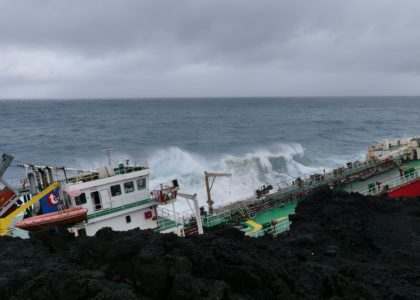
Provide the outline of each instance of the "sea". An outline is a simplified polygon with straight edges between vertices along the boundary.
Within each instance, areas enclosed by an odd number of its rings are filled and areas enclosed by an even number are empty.
[[[108,162],[104,149],[112,149],[111,156],[113,163],[125,162],[128,158],[132,163],[146,162],[151,170],[150,188],[177,178],[182,192],[192,194],[197,193],[201,205],[206,202],[204,171],[230,173],[232,177],[221,177],[216,179],[212,189],[212,196],[217,205],[222,205],[253,194],[258,187],[269,184],[275,186],[294,179],[339,166],[351,161],[363,160],[368,145],[387,139],[396,139],[420,135],[420,97],[327,97],[287,98],[196,98],[53,100],[0,100],[0,153],[8,153],[15,157],[12,167],[7,170],[5,178],[15,182],[25,176],[24,170],[16,164],[30,163],[88,169],[94,169]]]

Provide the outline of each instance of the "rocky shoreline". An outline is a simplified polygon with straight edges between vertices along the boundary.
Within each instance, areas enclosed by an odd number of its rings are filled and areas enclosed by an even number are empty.
[[[300,202],[294,215],[290,217],[292,221],[291,229],[278,237],[248,238],[235,229],[227,228],[201,236],[179,238],[172,234],[164,235],[148,231],[134,230],[126,232],[114,232],[109,229],[100,230],[95,237],[75,238],[59,229],[32,234],[30,239],[0,237],[0,283],[1,299],[330,299],[334,298],[357,299],[418,299],[420,292],[420,199],[391,199],[384,197],[370,197],[338,191],[334,192],[327,188],[320,188]]]

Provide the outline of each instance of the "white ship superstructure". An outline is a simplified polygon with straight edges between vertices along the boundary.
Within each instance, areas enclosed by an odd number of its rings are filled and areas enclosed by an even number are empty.
[[[26,222],[28,226],[26,230],[36,230],[52,223],[63,224],[60,219],[60,211],[73,213],[80,212],[86,212],[81,218],[75,217],[67,222],[70,231],[77,235],[93,235],[102,228],[109,227],[116,231],[124,231],[136,228],[149,229],[163,233],[173,232],[179,235],[184,235],[184,221],[176,211],[173,204],[176,200],[179,187],[176,178],[151,190],[150,185],[150,170],[146,163],[131,165],[127,160],[116,167],[102,166],[95,171],[52,166],[42,166],[30,164],[22,165],[26,170],[30,193],[35,196],[44,193],[43,198],[47,197],[46,201],[38,200],[26,211],[32,213]],[[55,207],[54,216],[48,219],[50,213],[45,208],[49,209],[49,205]],[[52,185],[57,185],[55,192],[51,189]],[[49,187],[51,191],[45,192]]]
[[[149,176],[150,172],[147,167],[130,167],[121,165],[116,170],[106,167],[102,168],[102,172],[86,174],[72,179],[61,184],[63,196],[69,207],[82,207],[88,209],[87,220],[72,229],[77,235],[82,234],[93,235],[100,229],[104,227],[110,227],[114,230],[121,231],[137,228],[146,229],[154,229],[159,227],[159,222],[157,213],[158,201],[154,196],[150,194],[149,183]]]

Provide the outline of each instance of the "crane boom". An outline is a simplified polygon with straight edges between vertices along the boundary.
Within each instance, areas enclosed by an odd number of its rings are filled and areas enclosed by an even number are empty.
[[[209,213],[212,214],[213,212],[213,207],[214,201],[212,201],[211,196],[211,190],[213,185],[216,178],[217,177],[229,177],[232,175],[229,173],[209,173],[205,171],[205,179],[207,195],[208,200],[207,201],[209,209]],[[209,178],[211,178],[213,179],[211,184],[209,184]]]

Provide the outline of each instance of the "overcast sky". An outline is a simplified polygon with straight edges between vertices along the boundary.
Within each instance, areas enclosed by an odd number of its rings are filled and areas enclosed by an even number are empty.
[[[209,0],[127,1],[123,0],[73,1],[42,0],[32,1],[0,0],[0,98],[86,98],[136,97],[255,96],[393,95],[420,95],[420,0],[331,0],[283,1]]]

